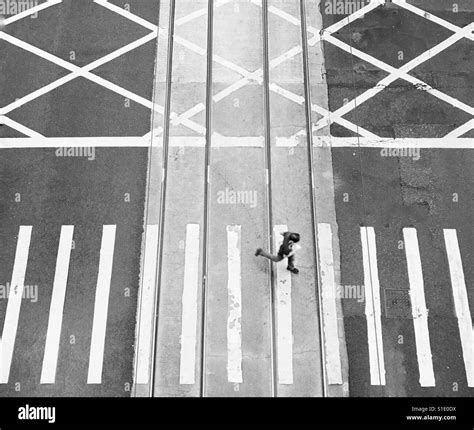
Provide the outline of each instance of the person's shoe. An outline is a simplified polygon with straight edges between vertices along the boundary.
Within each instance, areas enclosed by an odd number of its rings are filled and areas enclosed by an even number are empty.
[[[288,266],[287,269],[288,270],[293,273],[296,274],[300,273],[299,272],[299,270],[297,268]]]
[[[262,251],[262,248],[257,248],[256,253],[255,251],[255,256],[260,256]]]

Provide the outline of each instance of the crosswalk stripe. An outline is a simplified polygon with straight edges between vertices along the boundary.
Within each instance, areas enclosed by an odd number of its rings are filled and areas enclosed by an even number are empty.
[[[194,384],[196,362],[200,225],[189,223],[186,227],[186,237],[182,307],[180,372],[180,384]],[[360,227],[363,262],[371,385],[386,385],[385,373],[381,313],[380,287],[377,258],[376,235],[373,227]],[[419,382],[422,387],[435,386],[422,267],[416,228],[403,228],[418,363],[420,377]],[[336,305],[336,288],[332,247],[331,224],[320,223],[318,227],[319,260],[321,267],[321,295],[328,384],[342,384],[342,373]],[[227,225],[228,269],[227,369],[229,382],[242,384],[242,344],[241,225]],[[61,228],[40,384],[55,384],[74,225],[65,225]],[[103,230],[94,311],[88,378],[88,384],[102,383],[102,374],[106,329],[116,230],[116,225],[104,225]],[[137,332],[136,383],[147,384],[149,380],[157,255],[158,225],[148,225],[144,253],[143,285],[140,294],[139,328]],[[13,269],[11,285],[0,344],[0,384],[8,383],[17,332],[32,232],[32,226],[20,226]],[[456,229],[443,229],[456,316],[458,323],[468,386],[474,387],[474,335],[466,285]],[[278,380],[279,384],[293,384],[293,352],[291,276],[284,265],[276,265],[276,315]],[[281,233],[287,231],[287,225],[275,225],[274,230],[276,249],[281,243]]]
[[[381,311],[380,288],[378,273],[375,232],[373,227],[361,227],[360,230],[363,255],[364,280],[365,290],[365,311],[367,322],[369,353],[370,376],[372,385],[385,385],[385,371],[382,330]]]
[[[136,365],[135,370],[135,383],[140,384],[148,384],[150,373],[150,366],[152,343],[154,316],[154,305],[156,286],[156,273],[158,246],[158,225],[148,225],[146,229],[142,282],[140,292],[137,334],[137,343],[135,351],[136,356],[135,361]]]
[[[428,312],[426,307],[424,291],[424,285],[421,261],[418,242],[417,233],[415,228],[404,228],[403,231],[406,253],[406,257],[409,281],[410,285],[410,295],[412,306],[412,311],[414,326],[417,356],[420,376],[419,381],[422,387],[435,387],[435,380],[433,367],[428,325]]]
[[[199,224],[188,224],[186,228],[185,262],[184,267],[184,286],[182,296],[182,315],[181,338],[180,367],[180,384],[195,384],[195,378],[196,349],[197,337],[197,304],[199,267],[199,250],[200,228]]]
[[[228,381],[232,383],[243,383],[242,368],[242,345],[241,322],[242,312],[241,283],[241,225],[228,225],[226,228],[227,232],[228,252],[228,306],[227,337],[228,359],[227,365],[228,377]]]
[[[319,260],[321,268],[321,294],[323,314],[323,323],[325,348],[327,380],[329,385],[343,384],[340,350],[336,302],[336,285],[334,268],[331,225],[326,223],[318,223],[318,238]]]
[[[15,257],[11,283],[2,335],[0,342],[0,383],[4,385],[8,383],[14,347],[17,331],[22,298],[31,237],[32,226],[20,226]]]
[[[116,225],[104,225],[103,230],[100,254],[99,268],[96,291],[92,333],[88,375],[88,384],[100,384],[102,380],[102,375],[104,351],[107,320],[109,296],[112,271],[116,229]]]
[[[276,302],[277,332],[277,363],[279,384],[293,384],[293,345],[292,322],[291,280],[291,273],[286,269],[285,264],[276,264],[276,276],[277,280],[276,287]],[[287,225],[274,225],[275,249],[279,249],[283,238],[280,234],[288,231]]]
[[[40,384],[54,384],[55,380],[60,340],[67,283],[72,242],[74,229],[74,226],[62,226],[58,250],[50,309],[42,371]]]
[[[469,307],[467,292],[458,240],[456,230],[452,229],[444,229],[444,235],[448,260],[451,281],[456,315],[458,320],[458,325],[459,329],[467,380],[469,387],[474,387],[474,339],[471,313]]]

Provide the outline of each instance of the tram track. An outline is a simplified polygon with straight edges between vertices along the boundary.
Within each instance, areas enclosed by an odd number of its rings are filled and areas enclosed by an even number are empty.
[[[214,0],[209,0],[207,6],[207,30],[205,100],[205,133],[203,173],[203,201],[202,208],[203,220],[201,230],[201,259],[199,283],[198,316],[200,321],[198,325],[197,372],[198,392],[200,397],[210,396],[208,376],[208,341],[209,331],[208,322],[210,283],[209,271],[210,267],[211,225],[212,220],[211,207],[211,188],[213,121],[213,101],[214,37],[214,14],[216,6]],[[151,360],[151,370],[152,379],[149,389],[150,398],[155,396],[156,376],[158,371],[157,362],[158,329],[162,289],[162,279],[164,243],[164,234],[168,220],[166,219],[170,136],[171,116],[171,103],[173,87],[173,51],[175,26],[176,0],[171,0],[169,14],[168,38],[163,133],[163,148],[162,175],[160,201],[159,235],[155,313],[153,321],[153,356]],[[274,236],[274,217],[273,213],[274,199],[272,185],[272,135],[270,91],[271,85],[269,43],[269,0],[262,0],[261,19],[261,34],[263,89],[263,163],[265,187],[265,227],[266,247],[272,253],[276,253],[277,242]],[[278,340],[276,292],[277,285],[275,265],[269,261],[268,265],[269,311],[268,323],[270,350],[269,358],[270,392],[272,397],[279,397],[278,363],[277,356]],[[316,248],[316,214],[314,198],[314,188],[311,132],[307,141],[313,228],[313,240]],[[307,46],[303,46],[303,64],[305,80],[304,92],[308,107],[306,111],[307,130],[311,130],[311,100],[309,84],[309,66]],[[324,348],[320,298],[318,289],[317,294],[320,321],[319,328],[322,373],[324,376]],[[307,44],[306,14],[304,0],[301,0],[300,9],[302,43]],[[323,375],[323,395],[326,395],[326,382]],[[316,263],[316,272],[319,280],[319,269]],[[316,288],[320,288],[317,281]]]
[[[166,77],[165,104],[163,126],[163,144],[161,189],[160,194],[160,202],[158,236],[158,244],[157,285],[155,293],[155,312],[152,334],[152,348],[153,354],[151,364],[151,383],[149,387],[149,397],[155,397],[155,383],[156,373],[155,369],[156,361],[157,336],[158,334],[157,327],[159,315],[160,298],[161,290],[161,272],[163,265],[163,252],[166,205],[168,172],[168,161],[169,151],[171,99],[173,64],[174,32],[175,20],[176,0],[170,0],[168,35],[168,39]]]

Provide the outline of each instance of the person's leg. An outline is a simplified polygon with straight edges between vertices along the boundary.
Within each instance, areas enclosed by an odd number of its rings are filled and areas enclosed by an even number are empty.
[[[280,255],[273,255],[260,248],[258,248],[256,254],[257,256],[260,255],[264,257],[269,259],[274,262],[279,262],[284,258]]]
[[[299,272],[300,271],[296,268],[295,267],[295,256],[294,254],[289,257],[288,258],[288,263],[287,270],[291,271],[293,273],[298,274]]]
[[[295,257],[296,256],[292,255],[288,257],[288,267],[292,267],[292,269],[295,265]]]

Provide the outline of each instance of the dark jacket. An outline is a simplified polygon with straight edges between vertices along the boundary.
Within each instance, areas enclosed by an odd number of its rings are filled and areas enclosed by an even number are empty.
[[[285,256],[289,255],[292,250],[293,243],[289,238],[292,233],[290,232],[286,232],[284,233],[283,234],[283,242],[279,249],[278,254],[281,256]]]

